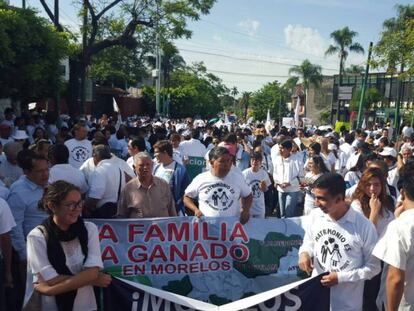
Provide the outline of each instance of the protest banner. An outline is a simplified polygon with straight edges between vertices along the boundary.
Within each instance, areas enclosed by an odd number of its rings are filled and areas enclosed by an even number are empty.
[[[188,162],[186,165],[186,169],[188,174],[190,178],[190,180],[195,179],[193,178],[201,173],[202,173],[206,163],[205,164],[205,159],[202,157],[197,157],[189,156],[188,158]]]
[[[321,276],[311,278],[299,281],[230,303],[224,305],[218,306],[160,290],[132,282],[118,279],[114,279],[112,283],[108,288],[104,289],[103,300],[106,311],[117,310],[127,310],[136,311],[140,310],[157,311],[179,311],[188,310],[219,311],[247,310],[252,311],[300,310],[305,311],[312,311],[316,309],[320,311],[329,310],[330,302],[330,289],[322,286],[320,280]]]
[[[229,303],[297,281],[305,276],[297,267],[298,251],[303,239],[303,218],[279,219],[251,219],[246,225],[241,225],[236,217],[211,218],[177,217],[176,218],[108,220],[93,220],[98,225],[105,271],[124,280],[142,284],[173,293],[218,305]]]

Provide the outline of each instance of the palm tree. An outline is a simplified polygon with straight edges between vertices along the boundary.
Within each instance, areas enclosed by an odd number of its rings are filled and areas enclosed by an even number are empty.
[[[247,120],[247,112],[248,114],[249,103],[251,92],[243,92],[242,95],[242,97],[240,101],[241,104],[244,108],[244,118],[246,122]]]
[[[345,70],[345,74],[356,75],[360,75],[364,73],[364,68],[363,66],[355,65],[351,65],[351,66],[346,68]]]
[[[233,96],[234,100],[234,110],[236,107],[236,100],[235,95],[236,97],[239,93],[239,92],[236,86],[235,86],[231,88],[230,93]]]
[[[306,110],[308,98],[307,93],[310,85],[312,84],[316,87],[319,87],[322,82],[323,78],[322,73],[322,67],[319,65],[313,64],[307,59],[299,65],[293,67],[289,69],[289,74],[297,74],[301,78],[304,90],[305,90],[305,117],[306,115]]]
[[[330,34],[330,36],[334,41],[334,45],[330,45],[326,51],[324,55],[329,55],[338,54],[340,59],[339,76],[339,85],[342,85],[342,77],[344,72],[345,62],[350,52],[360,53],[364,54],[364,50],[360,43],[356,42],[353,42],[353,38],[358,35],[358,33],[349,29],[347,26],[343,28],[335,31]]]

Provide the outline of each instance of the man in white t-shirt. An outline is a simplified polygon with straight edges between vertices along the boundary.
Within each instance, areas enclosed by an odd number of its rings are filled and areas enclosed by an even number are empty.
[[[194,178],[190,185],[186,188],[184,198],[184,205],[193,212],[198,217],[205,216],[209,217],[234,216],[239,216],[242,224],[246,223],[250,216],[250,208],[252,204],[252,193],[249,187],[240,175],[231,170],[232,164],[232,158],[228,150],[223,147],[215,147],[209,152],[210,160],[211,170],[200,174]],[[199,207],[194,204],[193,199],[198,199]]]
[[[88,187],[85,176],[80,169],[75,168],[68,163],[69,155],[69,151],[67,147],[63,144],[58,144],[50,146],[48,157],[50,162],[52,166],[49,172],[49,184],[59,180],[63,180],[73,184],[79,188],[82,195],[88,191]]]
[[[180,153],[183,159],[188,159],[188,157],[204,157],[206,153],[206,147],[197,139],[200,135],[199,130],[195,129],[194,128],[191,132],[185,133],[184,138],[187,139],[180,142],[179,149]]]
[[[252,191],[253,200],[251,210],[251,216],[255,218],[265,218],[265,193],[271,184],[271,182],[268,174],[261,166],[263,158],[261,153],[256,152],[252,154],[250,161],[251,167],[244,170],[243,175],[246,182],[250,187]]]
[[[404,210],[399,217],[392,221],[388,226],[384,234],[379,241],[374,249],[372,254],[388,264],[388,269],[385,287],[386,287],[386,310],[413,310],[414,304],[414,213],[414,178],[413,174],[404,174],[400,199]]]
[[[93,156],[96,168],[93,172],[90,180],[89,189],[87,196],[88,197],[85,203],[86,211],[93,213],[91,215],[99,213],[99,209],[106,203],[117,203],[121,191],[125,185],[125,181],[121,169],[111,161],[111,157],[112,157],[109,146],[103,145],[97,145],[93,151]],[[113,213],[116,214],[116,208]]]
[[[282,218],[299,216],[297,205],[300,193],[299,182],[299,178],[303,176],[303,161],[292,154],[293,141],[287,139],[279,144],[279,155],[272,159],[274,169],[273,174],[273,178],[278,191],[280,214]]]
[[[414,130],[411,126],[405,125],[407,126],[404,126],[402,130],[402,134],[403,138],[406,137],[411,137],[412,133],[413,135]]]
[[[85,125],[81,123],[77,123],[79,124],[75,124],[73,128],[74,138],[71,139],[65,142],[65,145],[68,147],[70,155],[69,160],[69,164],[76,168],[80,168],[85,161],[92,156],[92,146],[91,142],[87,138],[87,130]]]
[[[318,178],[313,185],[313,190],[315,198],[315,204],[318,208],[313,210],[309,216],[302,245],[299,250],[299,268],[309,274],[318,275],[324,272],[330,272],[321,278],[321,284],[330,288],[330,298],[331,310],[352,311],[362,310],[363,302],[364,281],[372,278],[380,272],[380,261],[371,254],[377,240],[377,234],[374,226],[364,215],[349,207],[345,201],[345,181],[341,175],[333,173],[327,173]]]

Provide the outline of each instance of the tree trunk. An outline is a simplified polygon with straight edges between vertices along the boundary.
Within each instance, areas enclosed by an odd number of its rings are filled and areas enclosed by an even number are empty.
[[[80,82],[82,70],[82,64],[77,58],[73,58],[69,60],[70,72],[70,76],[68,86],[67,104],[68,110],[70,116],[79,116],[80,112],[80,103],[81,93]]]

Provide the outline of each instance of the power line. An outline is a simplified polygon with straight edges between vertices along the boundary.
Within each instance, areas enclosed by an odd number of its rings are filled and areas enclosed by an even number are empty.
[[[233,75],[246,76],[266,77],[277,78],[288,78],[291,76],[285,75],[274,75],[250,73],[237,72],[225,71],[219,70],[207,69],[207,71],[218,73]]]
[[[292,51],[292,49],[281,45],[279,44],[275,44],[276,40],[274,38],[261,36],[256,36],[258,35],[252,36],[242,32],[237,31],[227,26],[226,26],[213,22],[202,19],[199,19],[202,21],[213,25],[223,30],[248,37],[257,41],[261,40],[257,40],[261,38],[268,40],[271,40],[272,43],[262,41],[261,42],[265,44],[273,47],[277,46],[277,47],[291,51]],[[321,57],[314,55],[314,54],[302,51],[301,53],[309,55],[312,55],[312,57],[320,59],[324,59],[325,58]]]
[[[182,51],[190,52],[191,53],[202,54],[206,55],[217,56],[231,59],[235,59],[245,61],[258,62],[275,64],[294,67],[292,66],[297,66],[297,64],[286,63],[274,61],[266,60],[254,59],[244,58],[215,53],[207,52],[200,51],[187,49],[179,48]],[[332,71],[337,71],[337,69],[327,68],[323,67],[321,68],[327,70]]]
[[[194,43],[194,41],[192,42],[178,42],[179,45],[189,45],[190,47],[193,46],[210,50],[214,50],[222,52],[228,52],[228,50],[217,48],[213,48],[210,46],[205,45],[198,43]],[[296,60],[299,61],[303,61],[303,59],[289,57],[289,58],[278,57],[278,58],[287,60],[288,61]],[[257,57],[264,57],[271,58],[275,56],[267,55],[263,55],[251,54],[252,56]],[[331,63],[331,61],[327,61],[330,63]],[[337,71],[338,71],[338,69],[334,69]],[[327,69],[330,70],[334,70],[332,69]]]

